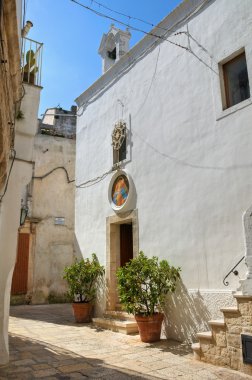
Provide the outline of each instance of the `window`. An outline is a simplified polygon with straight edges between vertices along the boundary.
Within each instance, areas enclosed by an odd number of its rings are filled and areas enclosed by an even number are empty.
[[[112,51],[108,51],[107,54],[110,59],[116,60],[116,46]]]
[[[246,60],[245,51],[239,55],[222,65],[223,73],[224,84],[223,109],[228,108],[243,101],[244,100],[250,98],[250,93],[248,76]]]

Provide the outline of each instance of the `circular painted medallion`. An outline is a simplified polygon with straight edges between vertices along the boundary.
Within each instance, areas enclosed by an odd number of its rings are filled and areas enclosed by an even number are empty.
[[[129,191],[129,182],[126,176],[122,174],[123,175],[119,175],[114,182],[112,188],[111,195],[113,203],[118,207],[122,206],[126,201],[128,197]]]

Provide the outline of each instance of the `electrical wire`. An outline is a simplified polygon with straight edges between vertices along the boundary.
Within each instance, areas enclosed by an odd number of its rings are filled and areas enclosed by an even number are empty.
[[[69,0],[76,4],[84,8],[85,9],[90,11],[95,14],[99,16],[110,20],[118,23],[132,30],[140,32],[146,35],[152,36],[157,38],[158,39],[163,40],[171,44],[181,48],[185,50],[189,51],[188,47],[181,45],[170,40],[164,37],[164,35],[161,35],[155,34],[151,32],[147,32],[139,28],[133,27],[134,26],[129,26],[128,24],[113,17],[107,15],[83,4],[79,2],[76,0]],[[167,32],[166,30],[166,32],[165,35]]]
[[[214,71],[211,67],[198,57],[192,50],[190,46],[186,47],[169,40],[163,36],[157,35],[151,32],[147,32],[141,29],[133,27],[121,21],[97,11],[89,7],[82,4],[75,0],[69,0],[76,4],[94,13],[99,16],[109,19],[125,26],[133,30],[138,31],[151,36],[161,39],[186,50],[190,53],[194,55],[198,60],[209,68]],[[178,163],[196,168],[200,166],[188,163],[166,154],[160,151],[146,141],[142,141],[145,143],[152,149],[164,157],[172,160]],[[154,27],[164,30],[167,33],[172,31],[172,29],[167,29],[159,27],[145,21],[116,11],[103,5],[95,0],[91,0],[91,2],[120,15],[143,22],[147,23]],[[82,183],[82,184],[76,186],[76,188],[85,188],[93,185],[99,182],[105,178],[109,174],[114,170],[110,170],[102,175]],[[193,15],[197,13],[209,0],[205,0],[196,8],[190,13],[176,23],[173,27],[188,19]],[[173,36],[184,34],[193,40],[203,51],[209,55],[211,59],[213,58],[204,46],[200,45],[196,39],[192,37],[188,31],[182,31],[174,34]],[[81,116],[84,112],[87,105],[96,100],[96,97],[81,105],[82,111],[79,115],[77,112],[77,116]],[[148,93],[149,93],[151,87],[156,73],[158,60],[160,51],[159,50],[157,57],[154,73],[152,77],[151,84]],[[106,85],[101,89],[106,92]],[[130,66],[137,61],[136,60],[132,61]],[[207,167],[207,169],[215,169],[217,168]],[[120,75],[125,71],[123,70],[118,74]],[[151,45],[151,48],[155,45],[156,41],[155,43]],[[147,94],[147,99],[149,94]]]
[[[3,194],[0,197],[0,203],[2,203],[2,201],[6,193],[8,188],[9,180],[12,170],[13,166],[16,156],[16,150],[12,148],[11,151],[13,153],[13,157],[9,172],[7,178]]]
[[[113,168],[99,176],[96,177],[92,179],[86,181],[78,185],[76,185],[76,188],[86,188],[94,185],[106,178],[108,175],[114,171],[114,169]]]
[[[96,91],[92,99],[90,99],[86,102],[81,104],[78,111],[76,113],[78,117],[82,116],[86,109],[88,105],[92,103],[109,87],[116,81],[117,81],[119,77],[123,75],[128,71],[129,71],[132,66],[145,56],[150,51],[157,45],[158,41],[159,40],[155,40],[146,50],[135,59],[131,59],[128,66],[123,68],[119,73],[118,71],[116,78],[107,84],[106,84],[98,91]],[[172,31],[176,27],[183,22],[185,22],[192,16],[198,13],[205,5],[207,3],[212,0],[204,0],[200,5],[194,8],[191,12],[180,19],[174,24],[173,24],[172,28],[166,30],[166,32]],[[208,54],[211,59],[213,59],[213,57],[196,39],[192,37],[188,30],[186,31],[181,31],[174,34],[174,36],[181,35],[187,35],[188,39],[192,38],[195,43]],[[213,68],[206,63],[192,51],[190,44],[189,43],[188,47],[184,47],[188,53],[192,54],[192,55],[208,68],[216,74],[217,74]],[[87,7],[80,3],[75,0],[69,0],[85,8]],[[151,33],[143,32],[146,34],[150,34]],[[115,18],[114,21],[118,21]],[[99,95],[95,95],[98,93],[99,91]],[[97,13],[96,11],[93,12]],[[160,38],[160,36],[157,37]]]
[[[97,177],[89,180],[78,185],[76,185],[76,188],[84,188],[92,186],[97,183],[101,181],[114,171],[114,169],[113,168],[108,171]],[[63,170],[65,172],[67,180],[67,183],[70,183],[75,182],[75,178],[74,180],[70,180],[68,172],[66,168],[62,166],[55,168],[41,176],[35,176],[31,177],[34,179],[38,179],[42,180],[51,174],[55,171],[59,169]]]
[[[114,13],[125,17],[129,19],[129,21],[131,20],[135,20],[141,22],[145,24],[167,32],[167,31],[171,31],[170,30],[159,26],[152,23],[148,21],[129,15],[128,15],[124,13],[120,12],[108,7],[101,3],[96,1],[97,0],[91,0],[91,4],[93,3],[98,5],[98,6],[110,11]]]
[[[31,177],[34,179],[38,179],[42,180],[51,174],[55,171],[59,169],[64,171],[66,175],[67,181],[67,183],[71,183],[76,181],[74,180],[76,179],[70,180],[69,175],[67,170],[64,166],[61,166],[57,167],[46,173],[42,176],[35,176]]]

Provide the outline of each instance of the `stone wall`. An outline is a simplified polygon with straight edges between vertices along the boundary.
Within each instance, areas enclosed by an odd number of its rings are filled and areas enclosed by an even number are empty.
[[[63,268],[73,262],[75,249],[74,244],[74,206],[75,182],[69,183],[65,172],[61,167],[65,167],[71,181],[75,176],[75,140],[38,134],[35,138],[33,159],[35,163],[35,177],[41,177],[52,170],[57,169],[43,179],[38,178],[34,178],[30,196],[28,196],[30,211],[30,221],[37,220],[34,224],[35,232],[33,236],[32,250],[33,262],[33,283],[30,291],[32,298],[32,303],[44,303],[50,301],[59,301],[64,299],[67,288],[66,283],[63,279]],[[62,218],[62,224],[57,224],[56,218]]]
[[[18,106],[18,102],[21,96],[22,91],[21,82],[20,57],[18,28],[16,4],[15,0],[4,0],[2,3],[3,10],[0,14],[1,15],[0,26],[1,42],[0,46],[1,58],[2,61],[0,65],[0,123],[0,189],[4,185],[9,164],[9,155],[10,149],[14,144],[14,131],[15,117]]]
[[[235,296],[237,303],[235,307],[223,308],[221,310],[225,319],[221,320],[213,320],[208,322],[211,327],[211,330],[205,333],[198,333],[197,335],[200,343],[193,346],[196,358],[202,361],[222,366],[229,367],[235,370],[238,370],[252,376],[252,365],[243,362],[241,334],[252,335],[252,296],[245,296],[237,294]]]

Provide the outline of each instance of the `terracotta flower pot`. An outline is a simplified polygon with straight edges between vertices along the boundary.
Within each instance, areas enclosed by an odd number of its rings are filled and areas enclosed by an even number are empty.
[[[162,313],[156,313],[151,316],[135,315],[136,323],[137,321],[140,337],[142,342],[150,343],[153,342],[158,341],[160,340],[161,330],[163,320],[164,316]]]
[[[75,319],[76,322],[79,323],[86,323],[91,322],[91,316],[93,305],[90,303],[73,303],[72,306]]]

